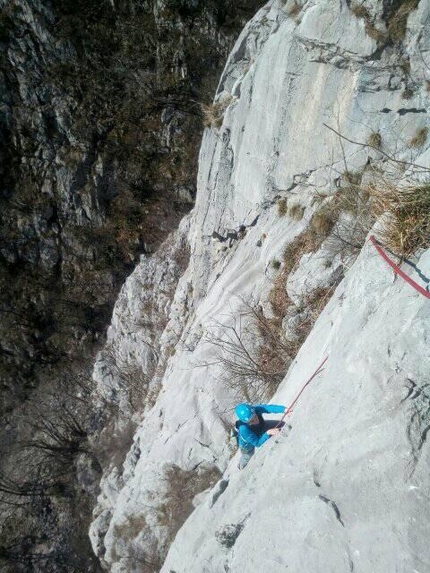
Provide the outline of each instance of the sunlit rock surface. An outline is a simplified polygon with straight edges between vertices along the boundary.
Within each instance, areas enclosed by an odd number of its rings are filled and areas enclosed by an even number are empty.
[[[270,314],[268,301],[275,279],[284,267],[283,252],[308,227],[325,196],[334,194],[344,184],[344,171],[366,178],[383,170],[393,181],[424,179],[423,169],[392,162],[389,158],[428,166],[427,143],[415,148],[407,143],[427,122],[426,54],[429,40],[429,3],[423,1],[409,17],[405,40],[380,45],[366,33],[366,20],[355,16],[344,1],[306,2],[297,16],[289,16],[290,3],[269,2],[245,28],[227,62],[216,97],[227,105],[221,129],[206,129],[201,146],[197,199],[187,232],[191,261],[178,283],[164,332],[156,341],[155,352],[166,357],[162,376],[155,380],[160,391],[154,402],[142,408],[141,420],[125,462],[106,471],[90,534],[94,549],[108,569],[116,573],[139,571],[166,551],[173,535],[161,511],[169,496],[166,469],[172,463],[186,471],[217,466],[225,475],[213,490],[195,500],[197,506],[173,542],[162,572],[278,571],[343,572],[425,571],[429,567],[428,534],[429,489],[427,432],[430,422],[430,404],[426,387],[430,369],[428,349],[430,307],[427,299],[393,274],[368,241],[361,251],[335,252],[324,242],[313,255],[306,251],[284,284],[297,309],[317,289],[334,285],[344,276],[289,370],[273,401],[289,404],[324,357],[329,356],[324,370],[306,390],[291,416],[292,431],[268,442],[240,474],[228,440],[228,423],[232,421],[235,395],[208,340],[223,336],[226,326],[234,325],[244,299],[259,303]],[[130,325],[141,294],[131,286],[148,263],[144,260],[124,286],[114,315],[110,343],[117,357],[130,348]],[[375,28],[386,32],[382,2],[366,3]],[[418,254],[416,280],[430,276],[429,251]],[[299,216],[279,215],[279,199],[298,205]],[[101,355],[95,373],[100,387],[113,381],[104,378],[105,358]],[[380,133],[384,153],[364,145],[373,133]],[[143,345],[135,351],[135,364],[142,365],[147,360]],[[158,276],[157,293],[162,291],[171,279]],[[344,224],[354,228],[354,217]],[[272,261],[283,262],[278,271]],[[153,307],[160,306],[156,293]]]

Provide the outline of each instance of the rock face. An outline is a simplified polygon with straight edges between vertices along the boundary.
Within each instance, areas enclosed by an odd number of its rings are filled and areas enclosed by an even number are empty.
[[[250,1],[248,9],[239,10],[227,2],[213,3],[163,1],[136,3],[121,2],[101,4],[97,2],[2,0],[0,4],[0,40],[2,47],[0,78],[1,214],[0,283],[3,294],[2,354],[6,366],[1,370],[5,388],[4,406],[6,413],[29,396],[34,388],[52,373],[52,367],[63,363],[90,354],[106,326],[121,283],[137,263],[140,254],[154,251],[191,208],[195,197],[196,160],[201,130],[200,103],[210,100],[223,63],[240,29],[259,3]]]
[[[0,487],[5,487],[6,504],[0,503],[1,559],[5,571],[99,571],[85,532],[97,489],[99,466],[87,443],[87,435],[100,425],[100,409],[95,413],[87,395],[89,377],[96,349],[100,348],[120,286],[139,260],[140,254],[154,252],[194,204],[198,149],[202,130],[200,104],[211,100],[225,59],[244,24],[261,3],[254,0],[241,7],[228,0],[203,2],[167,0],[158,1],[0,0],[0,306],[1,452]],[[173,285],[187,260],[186,247],[167,271]],[[172,292],[159,293],[160,314],[168,310]],[[150,362],[140,364],[141,379],[149,377]],[[165,270],[162,265],[153,272],[156,281]],[[122,435],[132,430],[122,426]],[[161,321],[154,332],[162,332]],[[135,379],[136,370],[126,372]]]
[[[166,572],[259,571],[268,566],[277,571],[303,569],[314,572],[417,570],[429,562],[428,539],[428,477],[429,449],[426,441],[430,407],[427,385],[429,362],[427,358],[429,307],[427,299],[415,292],[405,283],[392,283],[392,274],[369,243],[324,310],[274,399],[276,403],[289,404],[324,357],[329,356],[324,370],[305,391],[290,418],[292,429],[289,434],[272,440],[255,455],[245,470],[238,473],[233,463],[227,471],[228,487],[214,504],[208,499],[195,510],[177,536],[162,570]],[[244,523],[232,546],[221,542],[222,531]],[[419,260],[419,266],[429,270],[430,254],[428,250]]]
[[[428,165],[426,55],[430,27],[428,1],[410,5],[407,12],[396,2],[366,2],[361,10],[348,2],[333,0],[298,4],[271,0],[246,26],[229,57],[215,99],[224,114],[222,126],[205,130],[200,152],[197,197],[187,235],[191,258],[173,297],[166,327],[152,349],[145,342],[145,329],[130,343],[134,310],[146,299],[132,286],[142,274],[151,273],[143,260],[122,290],[109,334],[112,351],[138,366],[170,349],[161,376],[155,379],[161,391],[145,408],[126,462],[107,467],[90,534],[94,549],[106,568],[115,573],[156,570],[186,513],[174,516],[175,500],[186,490],[188,472],[208,472],[212,466],[225,473],[219,484],[194,499],[197,507],[177,534],[161,570],[165,573],[279,570],[387,572],[428,568],[428,445],[426,441],[430,411],[427,393],[429,321],[429,301],[392,273],[366,238],[373,224],[367,197],[361,194],[367,183],[384,180],[397,184],[425,180]],[[273,324],[285,333],[288,372],[272,400],[289,405],[322,359],[329,356],[323,372],[307,388],[291,417],[292,430],[267,443],[242,472],[237,471],[227,433],[235,401],[252,393],[232,366],[249,367],[239,345],[258,369],[269,351],[262,341],[262,328],[273,333]],[[423,284],[430,275],[429,250],[417,254],[415,279]],[[102,353],[94,371],[101,392],[113,383]],[[255,395],[268,396],[272,388],[263,377]],[[194,494],[207,488],[211,480],[195,481]],[[296,356],[297,350],[321,309],[325,308]],[[168,272],[156,287],[159,293],[170,280]],[[127,389],[121,385],[121,402],[127,404]],[[418,129],[424,135],[417,146]],[[252,355],[252,337],[258,352]],[[168,479],[174,467],[176,480]]]

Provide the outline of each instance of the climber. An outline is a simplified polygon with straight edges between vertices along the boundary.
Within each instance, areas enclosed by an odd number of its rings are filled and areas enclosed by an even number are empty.
[[[245,403],[240,403],[235,409],[236,414],[239,419],[236,423],[238,444],[242,455],[239,461],[238,468],[242,469],[246,466],[253,455],[256,447],[260,447],[272,436],[279,434],[284,423],[283,422],[269,421],[264,420],[262,414],[268,414],[285,413],[286,407],[279,405],[271,405],[261,404],[253,406]]]

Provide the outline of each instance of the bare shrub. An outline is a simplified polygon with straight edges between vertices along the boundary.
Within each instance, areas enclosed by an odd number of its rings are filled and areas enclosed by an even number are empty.
[[[407,27],[407,22],[409,14],[417,8],[419,0],[403,0],[399,8],[389,17],[388,24],[388,32],[389,38],[393,41],[398,41],[402,40],[405,36]]]
[[[417,148],[421,147],[426,143],[428,134],[428,129],[429,128],[425,127],[417,130],[415,135],[412,137],[408,143],[409,147],[413,148]]]
[[[364,19],[370,19],[370,14],[367,8],[361,4],[355,4],[350,7],[352,12],[357,18]]]
[[[295,357],[312,329],[314,324],[329,300],[341,278],[339,275],[339,279],[332,285],[327,287],[320,287],[311,292],[305,297],[297,311],[304,318],[295,326],[294,333],[294,340],[288,340],[288,347],[293,358]]]
[[[283,271],[286,276],[297,266],[302,256],[307,253],[314,252],[319,248],[326,236],[318,230],[311,224],[308,228],[296,237],[293,242],[289,243],[286,247],[283,254],[284,263],[284,267]]]
[[[23,451],[27,466],[27,476],[31,474],[30,467],[39,475],[42,470],[53,478],[69,470],[77,455],[83,453],[91,453],[87,438],[94,429],[93,411],[90,399],[93,382],[84,375],[70,374],[68,377],[65,373],[63,378],[57,381],[56,387],[39,392],[37,399],[28,403],[26,409],[27,425],[18,446]]]
[[[183,470],[179,466],[172,464],[167,467],[164,478],[166,489],[166,494],[163,503],[157,507],[157,519],[159,524],[166,527],[168,531],[167,549],[169,547],[179,529],[194,509],[192,502],[195,496],[208,488],[213,487],[222,474],[216,466],[200,466],[195,470]]]
[[[367,35],[371,38],[378,42],[381,42],[387,39],[387,34],[381,30],[376,27],[372,21],[371,15],[369,11],[366,7],[361,4],[355,4],[350,7],[352,12],[357,18],[365,20],[365,30]]]
[[[335,211],[339,214],[341,212],[346,212],[358,216],[362,210],[366,208],[369,197],[369,193],[367,189],[360,185],[347,185],[339,189],[334,196]]]
[[[293,18],[297,17],[300,13],[303,7],[301,4],[295,1],[294,1],[287,11],[287,15],[291,18]]]
[[[402,93],[402,98],[407,100],[411,99],[414,95],[414,89],[411,87],[409,86],[405,88]]]
[[[277,211],[279,216],[281,217],[286,215],[287,213],[287,200],[286,198],[282,198],[278,201],[277,206]]]
[[[130,405],[134,411],[141,409],[145,404],[147,395],[149,390],[149,385],[154,375],[159,362],[159,356],[151,344],[147,343],[148,347],[152,350],[148,360],[149,364],[146,372],[139,364],[130,364],[120,361],[113,347],[107,345],[102,352],[104,361],[119,390],[121,390],[127,398]],[[117,392],[113,388],[114,396]]]
[[[305,209],[303,206],[298,203],[295,203],[288,206],[287,210],[288,216],[297,221],[300,221],[303,217]]]
[[[136,538],[147,526],[146,519],[144,515],[131,515],[127,517],[125,522],[121,524],[115,524],[114,529],[115,536],[126,540],[130,540]]]
[[[381,134],[378,132],[372,132],[372,133],[369,137],[367,143],[371,146],[377,148],[381,147],[382,141]]]
[[[331,231],[336,221],[338,215],[329,204],[315,213],[312,218],[310,224],[313,231],[318,235],[323,237],[327,237]]]
[[[372,208],[374,215],[378,217],[384,214],[388,214],[381,237],[387,247],[402,256],[408,256],[418,249],[428,247],[430,243],[430,184],[400,188],[392,184],[386,182],[384,186],[369,185],[369,192],[372,198]]]
[[[188,243],[183,242],[175,251],[173,255],[174,260],[179,269],[180,274],[183,274],[188,266],[190,258],[190,247]]]
[[[232,100],[232,96],[228,96],[220,100],[208,105],[204,104],[200,104],[201,109],[203,117],[203,123],[204,127],[211,127],[220,128],[222,125],[225,112],[227,108],[230,104]]]
[[[230,388],[234,390],[237,398],[251,401],[268,399],[274,392],[285,375],[291,360],[280,329],[281,324],[280,320],[267,318],[260,307],[255,303],[243,300],[238,313],[229,316],[229,324],[215,323],[214,330],[206,335],[206,342],[212,345],[215,350],[215,363],[222,366],[223,373]]]
[[[411,67],[410,58],[406,56],[400,60],[399,66],[405,76],[405,77],[409,76],[411,71]]]
[[[383,42],[387,40],[387,34],[383,31],[378,28],[373,24],[370,22],[366,22],[365,29],[366,32],[369,37],[379,43]]]
[[[95,439],[91,441],[92,448],[102,468],[106,469],[111,466],[118,467],[122,465],[131,446],[136,428],[136,424],[129,420],[120,425],[116,423],[116,418],[112,417],[99,435]]]
[[[134,568],[138,565],[140,573],[157,573],[160,569],[162,565],[162,560],[160,557],[156,540],[152,535],[146,521],[145,515],[141,514],[127,516],[123,523],[114,525],[114,536],[122,541],[126,548],[126,556],[118,556],[114,546],[113,551],[113,556],[114,560],[124,559],[131,562],[130,565]],[[143,543],[138,540],[139,536],[143,536],[145,540],[145,544],[143,549]]]
[[[292,303],[288,296],[286,289],[286,281],[289,273],[284,264],[284,266],[281,272],[274,281],[273,286],[269,294],[269,301],[275,316],[281,319],[285,314],[287,309]]]
[[[361,248],[375,220],[369,205],[369,193],[367,188],[358,183],[349,183],[349,181],[361,181],[361,175],[350,174],[345,178],[348,183],[344,186],[339,188],[336,193],[330,197],[330,201],[323,206],[323,210],[327,215],[328,220],[326,224],[325,232],[328,237],[326,244],[326,254],[331,260],[340,255],[347,259]],[[314,216],[318,222],[319,215],[317,211]]]
[[[348,183],[352,185],[358,185],[360,184],[362,180],[363,172],[361,171],[351,171],[347,169],[342,175],[342,180],[344,180]]]

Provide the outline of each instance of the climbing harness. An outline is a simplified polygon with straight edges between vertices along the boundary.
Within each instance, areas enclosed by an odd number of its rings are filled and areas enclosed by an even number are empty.
[[[328,358],[328,355],[320,364],[313,374],[312,375],[307,381],[302,388],[296,397],[290,405],[286,410],[283,416],[279,422],[276,427],[280,426],[281,422],[293,411],[294,407],[305,389],[310,383],[323,369],[323,367]]]
[[[421,286],[416,282],[396,265],[388,256],[381,247],[380,244],[372,234],[369,238],[379,253],[385,261],[389,264],[396,274],[400,276],[416,290],[421,294],[430,300],[430,292]]]

